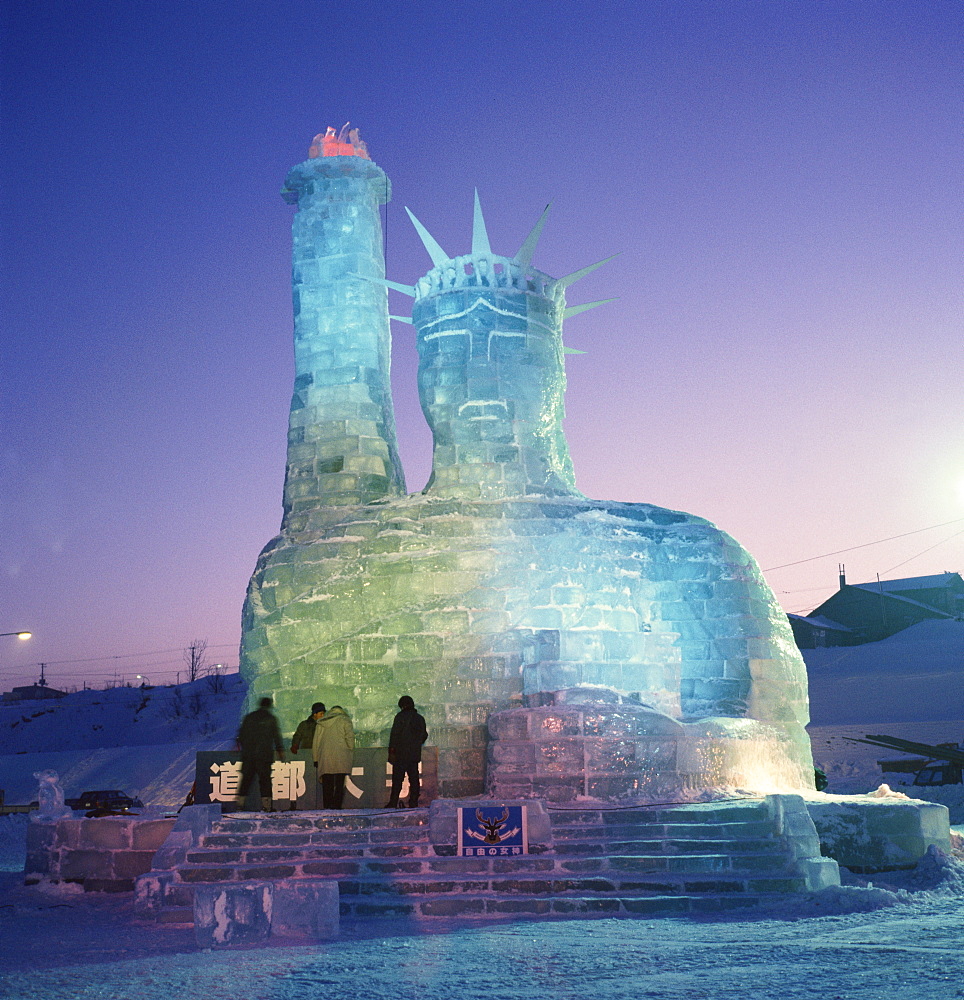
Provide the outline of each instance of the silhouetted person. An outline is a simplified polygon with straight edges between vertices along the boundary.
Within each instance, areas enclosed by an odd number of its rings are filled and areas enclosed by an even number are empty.
[[[392,766],[392,785],[389,801],[384,808],[397,808],[404,777],[408,775],[409,785],[408,808],[417,808],[420,792],[419,769],[422,747],[427,739],[427,731],[424,718],[416,711],[413,699],[406,695],[399,698],[398,705],[400,710],[394,720],[389,741],[388,759]]]
[[[241,752],[242,762],[242,776],[236,799],[238,806],[243,808],[247,793],[256,775],[259,781],[263,811],[272,811],[271,767],[276,753],[279,760],[285,759],[280,730],[277,719],[270,710],[273,703],[270,697],[260,699],[259,708],[243,717],[236,739]]]

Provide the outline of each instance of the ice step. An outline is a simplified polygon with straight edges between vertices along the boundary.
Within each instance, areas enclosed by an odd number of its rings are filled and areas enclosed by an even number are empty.
[[[200,846],[226,848],[267,847],[287,847],[305,844],[329,846],[401,845],[428,841],[427,829],[419,832],[405,833],[393,829],[382,830],[376,829],[339,832],[317,831],[305,831],[297,833],[270,832],[228,833],[208,833],[202,838]]]
[[[313,856],[307,852],[286,857],[235,857],[229,852],[192,852],[179,870],[181,881],[215,881],[241,879],[324,877],[339,878],[359,876],[377,878],[415,874],[443,873],[461,877],[472,877],[473,873],[509,871],[558,871],[562,873],[628,872],[647,873],[692,871],[713,872],[737,870],[755,872],[781,870],[786,864],[786,856],[778,853],[760,854],[723,853],[626,855],[614,853],[604,853],[591,857],[546,854],[503,858],[442,858],[432,854],[413,855],[405,858],[375,858],[364,856],[334,858]]]
[[[436,857],[433,848],[427,842],[413,844],[363,845],[333,847],[325,847],[305,844],[279,847],[241,845],[235,848],[204,847],[187,853],[187,861],[191,863],[236,864],[268,863],[276,861],[327,859],[354,859],[367,858],[380,859],[422,857]]]
[[[510,896],[558,896],[592,894],[603,895],[640,895],[721,894],[755,892],[799,892],[805,890],[805,879],[788,874],[759,877],[743,872],[691,872],[674,876],[637,874],[630,878],[601,876],[560,878],[553,873],[549,878],[512,872],[501,876],[482,876],[471,879],[444,880],[436,876],[410,876],[404,880],[339,880],[341,896],[390,895],[431,895],[435,896],[494,893]]]
[[[733,909],[756,907],[772,896],[762,893],[756,894],[713,896],[700,895],[607,896],[533,898],[471,895],[443,898],[432,896],[341,898],[341,916],[343,927],[357,921],[368,925],[384,919],[394,929],[398,929],[401,921],[419,922],[455,918],[461,921],[477,919],[487,921],[525,919],[574,919],[579,918],[668,916],[694,914],[719,914]]]
[[[274,823],[254,821],[244,822],[235,820],[219,822],[215,829],[204,836],[202,843],[211,846],[282,846],[299,843],[307,843],[331,845],[381,843],[406,843],[428,839],[428,823],[413,823],[402,825],[373,823],[353,824],[347,821],[336,826],[320,821],[314,824],[302,821],[295,824]]]
[[[636,824],[631,823],[609,824],[556,824],[553,820],[552,831],[554,840],[574,840],[604,837],[630,839],[698,839],[711,838],[728,840],[757,839],[772,835],[772,824],[765,820],[718,823],[714,824],[705,823],[658,823]]]
[[[254,828],[265,831],[276,830],[286,831],[299,830],[357,830],[375,827],[403,829],[427,826],[429,812],[427,808],[409,810],[353,810],[349,811],[315,810],[308,812],[285,811],[273,812],[235,812],[224,815],[218,822],[219,829],[225,832],[244,832]]]
[[[748,800],[724,805],[710,804],[698,804],[675,806],[633,807],[621,809],[584,809],[550,808],[550,816],[554,825],[590,825],[631,823],[636,824],[661,823],[714,824],[752,820],[768,820],[768,807],[760,800]]]
[[[338,880],[342,895],[384,894],[388,895],[431,894],[440,895],[473,892],[499,892],[517,895],[555,895],[577,893],[721,893],[755,891],[792,892],[805,890],[805,880],[787,872],[785,866],[775,865],[768,869],[749,869],[729,867],[721,861],[717,864],[674,869],[637,870],[614,867],[588,872],[529,867],[487,871],[399,871],[380,873],[362,871],[332,870],[331,866],[319,863],[307,863],[303,865],[223,868],[198,866],[183,867],[179,873],[181,885],[328,878]]]
[[[772,852],[779,849],[779,843],[771,838],[729,840],[712,838],[702,839],[684,839],[668,838],[612,840],[601,837],[576,840],[556,841],[552,849],[555,854],[571,856],[596,854],[601,851],[626,855],[639,855],[663,853],[676,855],[719,852],[728,853],[734,851],[743,854]]]
[[[631,917],[719,914],[738,909],[757,907],[766,900],[780,898],[777,894],[760,893],[638,895],[527,897],[523,896],[462,893],[458,895],[369,895],[340,897],[340,914],[343,927],[362,921],[370,931],[384,921],[386,931],[398,931],[408,919],[418,923],[449,918],[490,921],[524,919],[568,919],[610,917]],[[159,923],[186,927],[193,925],[193,905],[166,906],[156,915]]]
[[[653,844],[675,845],[677,850],[714,841],[730,844],[745,842],[765,843],[772,840],[772,828],[768,823],[732,823],[716,825],[686,824],[665,825],[651,824],[645,826],[628,824],[553,826],[553,840],[558,848],[583,844],[646,842]],[[428,826],[408,828],[383,828],[372,825],[354,830],[305,828],[290,831],[250,826],[226,830],[220,823],[217,830],[204,836],[200,847],[241,849],[250,848],[294,847],[305,844],[329,847],[363,847],[367,845],[403,845],[428,842]]]
[[[460,858],[454,855],[440,855],[428,844],[365,850],[340,848],[255,848],[244,850],[199,850],[190,852],[185,859],[188,865],[220,867],[329,862],[333,871],[349,864],[374,871],[411,870],[413,865],[439,870],[466,871],[477,865],[505,862],[504,858]],[[648,864],[664,869],[699,864],[701,858],[716,857],[729,858],[731,864],[751,868],[766,866],[772,859],[782,863],[787,856],[772,843],[752,846],[716,844],[694,845],[690,851],[659,850],[659,845],[645,845],[650,849],[638,850],[636,845],[600,843],[577,851],[567,849],[534,853],[512,859],[512,864],[547,867],[555,864],[567,867],[615,864],[642,866]]]
[[[329,863],[333,870],[353,864],[356,870],[369,869],[373,872],[402,871],[426,866],[439,870],[470,870],[473,864],[483,865],[500,860],[496,858],[464,859],[453,856],[447,857],[436,854],[429,844],[412,846],[404,850],[394,847],[387,851],[331,850],[306,848],[300,851],[284,849],[237,851],[195,851],[188,854],[186,860],[188,865],[219,867],[272,864]],[[530,854],[514,859],[515,863],[527,864],[532,863],[552,864],[540,861],[546,855]]]

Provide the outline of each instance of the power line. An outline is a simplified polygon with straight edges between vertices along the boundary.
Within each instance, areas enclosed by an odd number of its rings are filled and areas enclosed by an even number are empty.
[[[954,533],[936,544],[931,546],[909,558],[884,571],[885,576],[894,570],[903,566],[922,555],[927,553],[951,540],[959,535],[964,534],[964,529]]]
[[[799,560],[789,563],[764,569],[763,572],[772,572],[777,570],[844,553],[898,539],[964,521],[964,516],[950,521],[904,533],[887,538],[854,546]]]
[[[49,660],[44,661],[48,666],[78,663],[93,663],[111,660],[129,659],[146,656],[163,655],[171,653],[183,653],[185,646],[173,649],[157,650],[139,653],[111,655],[55,661]],[[238,643],[228,643],[230,644],[210,645],[206,649],[230,648],[237,649]],[[40,665],[40,661],[12,668],[19,670]]]
[[[183,672],[186,668],[183,660],[168,660],[133,663],[124,665],[120,669],[107,665],[99,669],[88,668],[84,669],[73,669],[61,676],[81,678],[89,678],[103,676],[111,676],[117,673],[144,672],[172,673]],[[12,667],[0,668],[0,678],[6,677],[27,675],[40,666],[50,667],[50,661],[43,661],[43,664],[30,665],[26,667],[16,668]],[[228,658],[224,658],[220,665],[224,667],[229,667],[233,669],[237,661],[233,658],[229,658],[234,661],[230,663]]]

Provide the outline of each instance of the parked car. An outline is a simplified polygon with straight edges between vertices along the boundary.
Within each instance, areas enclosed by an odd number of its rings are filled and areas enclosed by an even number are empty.
[[[877,762],[884,772],[889,770],[901,773],[914,773],[914,786],[937,786],[962,783],[964,779],[964,743],[947,742],[931,745],[884,735],[867,735],[864,739],[844,737],[847,741],[877,746],[910,754],[926,754],[926,757],[906,758],[898,761],[882,760]]]
[[[949,763],[938,759],[929,762],[916,773],[913,785],[918,786],[937,786],[962,783],[962,768],[959,764]]]
[[[118,790],[92,790],[83,792],[79,797],[65,800],[65,804],[72,809],[81,810],[91,810],[95,809],[117,811],[132,808],[143,808],[143,804],[139,798],[133,798]]]

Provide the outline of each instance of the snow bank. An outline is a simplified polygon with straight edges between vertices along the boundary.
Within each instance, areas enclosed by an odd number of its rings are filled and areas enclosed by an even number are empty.
[[[119,688],[76,692],[56,701],[0,702],[0,754],[32,753],[41,750],[83,750],[163,744],[233,738],[238,723],[246,688],[237,674],[206,678],[188,684],[151,688]]]
[[[0,815],[0,872],[23,872],[26,853],[26,839],[29,822],[29,815],[25,813]]]
[[[232,747],[246,689],[237,674],[217,679],[207,678],[189,684],[158,688],[116,688],[111,690],[78,692],[55,702],[25,702],[0,705],[0,778],[7,803],[26,804],[37,799],[36,771],[56,770],[67,797],[74,797],[89,789],[116,788],[141,799],[146,806],[159,810],[176,808],[183,803],[194,781],[196,751]]]
[[[959,668],[964,659],[964,621],[934,620],[920,623],[879,642],[850,647],[834,647],[802,651],[808,669],[812,725],[820,726],[850,724],[872,719],[877,724],[909,722],[930,722],[946,715],[948,705],[964,705],[964,672]],[[964,739],[963,732],[951,739]]]

